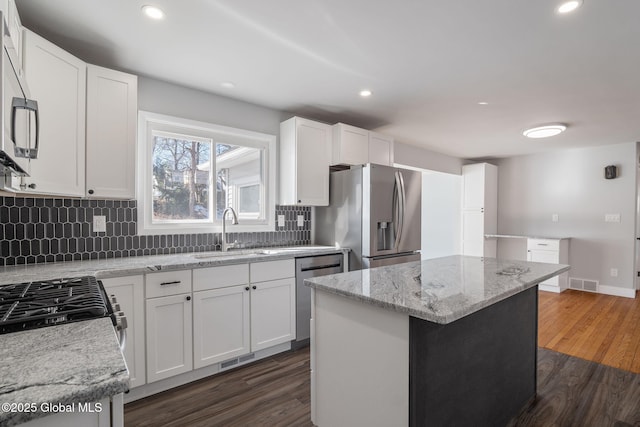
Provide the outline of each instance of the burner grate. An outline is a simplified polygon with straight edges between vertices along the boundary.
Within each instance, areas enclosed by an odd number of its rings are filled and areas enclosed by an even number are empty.
[[[91,276],[76,278],[68,278],[0,286],[0,334],[41,327],[109,316],[113,313],[101,283]]]

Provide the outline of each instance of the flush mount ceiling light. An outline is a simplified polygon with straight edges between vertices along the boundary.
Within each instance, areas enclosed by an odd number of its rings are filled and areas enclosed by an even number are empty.
[[[485,101],[480,101],[482,102],[478,102],[477,104],[483,106],[485,106],[489,104],[489,103]]]
[[[228,89],[232,89],[235,88],[235,84],[234,83],[229,81],[226,81],[221,83],[221,86]]]
[[[362,97],[368,97],[372,95],[372,91],[370,90],[365,90],[367,89],[360,91],[359,94]]]
[[[550,124],[552,125],[547,125],[531,128],[524,131],[523,135],[529,138],[544,138],[554,136],[559,134],[566,130],[567,126],[563,124]]]
[[[557,13],[564,14],[569,13],[575,10],[581,6],[582,4],[582,0],[569,0],[571,1],[566,1],[560,4],[560,5],[557,9]]]
[[[142,11],[145,15],[146,16],[152,19],[159,20],[163,19],[165,15],[163,11],[159,8],[155,6],[150,5],[146,5],[142,7]]]

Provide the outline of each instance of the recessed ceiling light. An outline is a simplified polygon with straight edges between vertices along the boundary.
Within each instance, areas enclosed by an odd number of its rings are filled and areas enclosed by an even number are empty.
[[[163,11],[159,8],[155,6],[150,5],[146,5],[142,7],[142,9],[143,13],[148,17],[152,19],[158,20],[163,19],[165,15]]]
[[[567,126],[563,124],[553,124],[549,125],[541,126],[525,130],[523,133],[523,135],[529,138],[544,138],[554,136],[559,134],[566,130]]]
[[[571,1],[566,1],[561,4],[560,5],[557,9],[557,13],[564,14],[569,13],[575,10],[582,5],[582,0],[569,0]]]
[[[372,91],[370,90],[363,90],[359,92],[359,95],[362,97],[368,97],[372,95]]]
[[[477,105],[482,105],[484,106],[490,104],[487,102],[482,101],[477,103],[479,104]]]
[[[235,84],[234,83],[229,81],[226,81],[221,83],[221,86],[228,89],[232,89],[235,88]]]

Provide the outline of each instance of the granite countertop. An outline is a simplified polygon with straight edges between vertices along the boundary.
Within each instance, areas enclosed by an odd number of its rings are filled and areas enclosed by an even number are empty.
[[[500,234],[485,234],[485,238],[516,238],[529,239],[527,238],[536,239],[545,239],[556,240],[571,239],[568,237],[556,237],[548,236],[526,235],[520,235]]]
[[[129,390],[129,374],[110,318],[90,320],[0,335],[0,403],[8,403],[35,404],[36,412],[6,412],[0,408],[0,426],[11,426],[51,414],[46,412],[50,404],[90,403]]]
[[[345,249],[328,246],[297,246],[293,247],[276,247],[246,250],[232,250],[228,252],[198,252],[164,255],[156,255],[95,260],[73,261],[44,264],[35,264],[15,266],[0,267],[0,285],[67,277],[94,276],[99,279],[113,277],[120,277],[162,271],[199,268],[259,261],[267,261],[297,257],[318,255],[349,251]]]
[[[538,283],[568,270],[568,265],[552,264],[463,256],[450,256],[430,260],[413,262],[308,279],[304,283],[318,290],[329,292],[392,310],[408,314],[414,317],[441,324],[448,324],[534,286]]]

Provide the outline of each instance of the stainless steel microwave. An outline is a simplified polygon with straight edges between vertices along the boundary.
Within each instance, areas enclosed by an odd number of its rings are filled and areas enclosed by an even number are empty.
[[[0,62],[2,77],[0,92],[2,113],[0,117],[3,131],[0,136],[0,174],[6,182],[8,177],[28,176],[30,161],[37,158],[39,142],[39,117],[37,101],[31,99],[26,82],[20,72],[17,53],[12,41],[4,15],[0,14],[2,25],[2,54]]]

